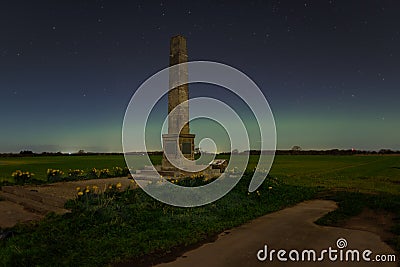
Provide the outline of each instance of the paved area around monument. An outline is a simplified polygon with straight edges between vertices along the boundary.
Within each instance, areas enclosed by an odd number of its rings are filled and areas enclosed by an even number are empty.
[[[221,234],[215,242],[205,244],[198,248],[185,253],[174,261],[155,265],[159,267],[173,267],[188,266],[193,267],[208,266],[212,267],[225,266],[233,267],[238,266],[352,266],[398,266],[393,262],[389,263],[373,262],[348,262],[338,261],[334,262],[327,260],[320,262],[279,262],[276,257],[276,253],[273,261],[259,261],[256,253],[267,245],[268,251],[284,249],[288,251],[295,249],[299,251],[306,249],[312,249],[319,252],[330,247],[338,249],[336,243],[339,238],[345,238],[348,245],[343,251],[347,249],[357,249],[361,252],[369,248],[373,253],[371,258],[378,254],[394,254],[395,252],[375,234],[367,231],[354,230],[341,228],[319,226],[313,223],[316,219],[337,208],[335,202],[323,200],[314,200],[301,203],[293,207],[263,216],[241,226]]]

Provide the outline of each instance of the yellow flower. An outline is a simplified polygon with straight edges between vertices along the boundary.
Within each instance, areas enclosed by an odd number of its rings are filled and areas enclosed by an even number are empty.
[[[272,188],[272,186],[269,186],[268,189],[271,190]]]
[[[93,189],[96,190],[98,189],[98,186],[94,185],[93,184]]]
[[[108,188],[111,189],[112,189],[112,185],[109,185]]]
[[[76,187],[76,190],[79,191],[80,191],[81,188],[80,187]]]
[[[77,193],[79,195],[77,196],[82,196],[83,195],[83,191],[82,193],[81,191]]]
[[[118,188],[118,189],[122,187],[122,184],[120,182],[116,184],[116,188]]]
[[[88,193],[91,191],[88,189],[86,189],[85,192]]]

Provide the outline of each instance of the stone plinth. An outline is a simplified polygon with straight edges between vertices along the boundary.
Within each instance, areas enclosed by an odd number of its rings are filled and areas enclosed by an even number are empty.
[[[176,167],[171,164],[166,157],[166,152],[170,158],[179,159],[178,155],[179,149],[185,158],[193,161],[194,165],[194,142],[195,134],[184,134],[163,134],[163,146],[164,150],[162,162],[162,170],[167,171],[175,171]],[[183,162],[178,165],[182,167]]]

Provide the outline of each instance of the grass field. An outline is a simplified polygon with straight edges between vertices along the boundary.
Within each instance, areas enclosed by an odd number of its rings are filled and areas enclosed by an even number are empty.
[[[67,173],[69,169],[79,169],[87,171],[93,168],[101,169],[117,167],[126,167],[124,157],[119,155],[110,155],[102,156],[92,155],[90,156],[60,156],[38,157],[18,157],[0,158],[0,181],[12,181],[12,177],[11,175],[15,170],[19,170],[33,172],[35,175],[35,179],[46,180],[46,175],[47,169],[59,169],[66,173]],[[136,168],[140,168],[144,166],[144,161],[138,156],[137,164]]]
[[[257,191],[249,194],[247,190],[252,172],[247,173],[233,190],[216,202],[200,207],[187,209],[168,206],[151,198],[140,189],[105,194],[101,197],[88,195],[70,201],[66,204],[73,212],[62,216],[50,215],[43,220],[32,225],[18,225],[12,229],[15,235],[12,239],[0,241],[0,263],[4,266],[70,266],[78,263],[85,266],[101,266],[126,260],[140,262],[146,258],[157,259],[177,249],[201,242],[225,230],[242,224],[261,215],[278,210],[305,200],[325,196],[338,202],[339,209],[320,219],[319,223],[325,225],[336,225],[350,217],[358,214],[365,208],[390,211],[397,219],[392,230],[395,237],[388,241],[399,253],[400,246],[400,156],[280,156],[276,157],[269,177]],[[11,172],[19,169],[36,173],[36,178],[45,179],[46,168],[73,169],[125,167],[123,156],[60,156],[58,157],[0,158],[0,178],[11,180]],[[251,156],[248,169],[253,169],[257,161],[257,156]],[[161,160],[161,156],[152,159],[157,165]],[[138,157],[137,166],[141,167],[143,161]]]
[[[325,155],[321,156],[305,155],[288,156],[284,155],[276,156],[271,170],[270,175],[292,185],[313,186],[320,186],[332,189],[344,189],[353,191],[368,192],[385,192],[395,194],[400,194],[400,156],[386,156],[382,155],[358,156],[335,156]],[[124,157],[116,155],[108,155],[106,156],[63,156],[39,157],[0,158],[0,181],[12,181],[11,173],[16,170],[29,171],[35,173],[35,179],[46,180],[46,172],[48,168],[56,169],[60,169],[66,172],[70,169],[79,169],[88,170],[92,168],[100,168],[126,167]],[[248,165],[248,169],[253,169],[257,161],[257,156],[251,156]],[[138,156],[134,168],[140,168],[144,166],[144,162],[143,157]],[[161,156],[155,156],[151,159],[158,165],[161,161]]]
[[[270,173],[274,177],[278,178],[286,183],[294,185],[313,186],[320,186],[332,189],[344,189],[353,191],[368,192],[385,192],[395,194],[400,194],[400,156],[277,156]]]

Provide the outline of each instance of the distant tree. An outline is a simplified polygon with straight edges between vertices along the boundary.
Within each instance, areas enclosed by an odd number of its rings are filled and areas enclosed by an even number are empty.
[[[82,149],[78,151],[77,154],[85,154],[85,151]]]
[[[33,151],[28,150],[27,150],[20,151],[20,154],[23,155],[30,155],[34,154]]]
[[[293,146],[291,150],[294,151],[300,151],[303,149],[301,147],[296,145],[297,146]]]
[[[378,153],[381,154],[391,154],[394,152],[390,149],[380,149]]]

